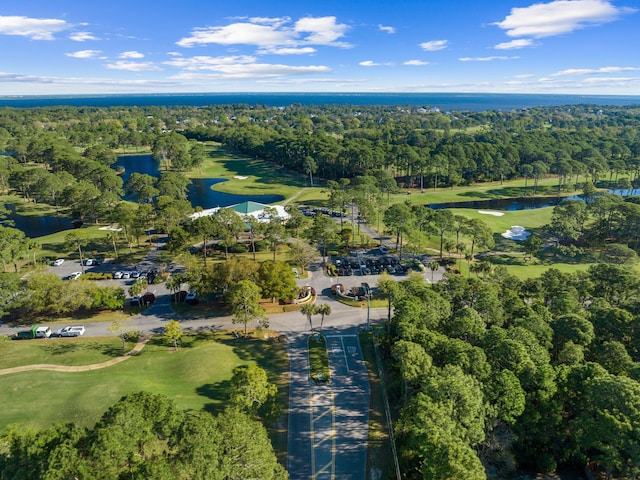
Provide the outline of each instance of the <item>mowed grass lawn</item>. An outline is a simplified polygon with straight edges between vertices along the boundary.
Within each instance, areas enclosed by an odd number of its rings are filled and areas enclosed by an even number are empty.
[[[275,340],[234,339],[228,336],[213,334],[183,337],[183,345],[176,351],[160,337],[153,338],[139,354],[119,364],[94,371],[72,373],[37,371],[0,375],[0,431],[10,424],[17,423],[24,427],[42,428],[57,422],[73,422],[83,426],[92,426],[106,410],[125,394],[140,391],[162,394],[173,399],[181,409],[205,410],[215,413],[224,408],[233,371],[236,366],[257,363],[268,371],[270,380],[278,384],[280,401],[286,401],[288,393],[283,375],[288,371],[288,359],[283,345]],[[63,339],[102,345],[102,355],[92,356],[83,351],[86,347],[79,347],[68,353],[61,353],[56,363],[67,364],[62,358],[67,355],[93,362],[112,358],[114,345],[112,339],[95,338],[91,339]],[[6,368],[10,363],[4,359],[10,351],[2,350],[1,368]],[[9,348],[30,348],[27,340]],[[13,356],[28,359],[31,354],[17,354]],[[41,358],[36,363],[49,363]]]

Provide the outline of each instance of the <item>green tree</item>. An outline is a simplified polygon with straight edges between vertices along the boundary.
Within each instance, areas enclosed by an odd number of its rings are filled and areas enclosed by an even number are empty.
[[[440,260],[444,259],[443,258],[443,251],[444,237],[447,232],[453,228],[454,222],[454,216],[451,210],[445,209],[441,209],[434,212],[432,216],[432,220],[435,228],[438,233],[440,241]]]
[[[316,313],[320,315],[321,315],[320,328],[320,334],[322,331],[323,325],[325,318],[325,316],[329,316],[330,315],[332,310],[330,305],[326,303],[325,304],[317,305],[317,308]]]
[[[80,264],[82,273],[84,273],[84,269],[83,252],[82,248],[88,244],[89,238],[87,232],[83,230],[75,230],[65,235],[65,243],[70,247],[77,249],[79,253]]]
[[[156,186],[157,179],[147,174],[143,174],[135,172],[130,175],[125,186],[126,192],[136,197],[137,202],[140,203],[146,202],[151,203],[154,197],[158,196],[159,192]]]
[[[233,372],[233,376],[231,380],[231,389],[229,397],[231,405],[238,408],[252,416],[257,416],[262,407],[269,402],[273,402],[277,394],[277,386],[268,382],[267,373],[263,368],[255,365],[244,366],[236,367]]]
[[[7,268],[7,263],[13,263],[15,273],[18,273],[18,265],[16,261],[27,253],[28,245],[24,233],[20,230],[15,228],[3,226],[0,225],[0,257],[3,263],[3,270],[6,274]]]
[[[233,317],[231,321],[235,324],[240,323],[244,325],[244,335],[247,336],[247,326],[250,321],[257,320],[259,327],[268,326],[268,320],[263,309],[259,304],[261,293],[260,287],[248,280],[242,280],[229,288],[226,296],[227,300],[231,307]]]
[[[166,323],[164,328],[165,332],[165,336],[173,343],[174,348],[177,352],[178,347],[177,342],[181,339],[183,334],[181,324],[175,320],[171,320]]]
[[[108,331],[121,338],[122,342],[122,349],[124,350],[126,346],[126,341],[130,319],[126,317],[116,317],[110,324],[107,328]]]
[[[310,330],[313,331],[312,319],[313,315],[317,314],[318,310],[316,305],[312,303],[308,303],[306,304],[305,304],[301,307],[300,312],[307,317],[308,323],[309,321]]]
[[[280,261],[265,261],[260,266],[258,273],[258,283],[261,289],[263,298],[269,298],[274,302],[277,300],[292,300],[296,297],[298,289],[293,271],[289,265]]]

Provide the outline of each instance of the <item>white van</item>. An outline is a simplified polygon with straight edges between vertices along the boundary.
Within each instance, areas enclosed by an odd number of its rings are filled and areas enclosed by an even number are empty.
[[[48,338],[51,336],[52,332],[49,326],[41,326],[36,329],[35,336],[37,338]]]

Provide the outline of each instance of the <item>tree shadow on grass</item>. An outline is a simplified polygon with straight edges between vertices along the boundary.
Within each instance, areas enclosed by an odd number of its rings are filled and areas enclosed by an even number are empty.
[[[519,256],[503,254],[499,254],[497,255],[493,255],[483,258],[495,265],[513,266],[515,265],[520,266],[524,266],[529,264],[529,262],[525,261],[522,255]]]
[[[230,159],[224,159],[220,161],[226,169],[239,175],[254,176],[258,183],[267,184],[279,184],[302,187],[307,186],[306,181],[306,176],[287,171],[287,170],[265,161],[257,161],[247,158],[234,158]]]
[[[205,405],[204,409],[210,413],[215,415],[223,411],[226,406],[227,406],[231,389],[231,384],[230,380],[224,380],[224,381],[208,384],[206,384],[196,388],[196,393],[213,401]]]
[[[87,351],[98,351],[108,357],[119,357],[131,349],[130,344],[128,348],[122,349],[121,345],[107,344],[96,342],[68,342],[63,339],[57,342],[53,342],[43,345],[43,350],[48,354],[52,356],[60,356],[74,352]]]

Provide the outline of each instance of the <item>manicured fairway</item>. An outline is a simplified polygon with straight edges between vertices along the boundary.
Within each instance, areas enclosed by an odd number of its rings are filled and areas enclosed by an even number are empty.
[[[9,424],[17,423],[25,427],[44,427],[56,422],[72,422],[86,426],[92,425],[105,410],[125,394],[142,390],[165,395],[173,399],[181,409],[204,409],[215,412],[223,408],[227,397],[228,382],[232,376],[233,368],[239,365],[258,363],[268,371],[272,382],[280,380],[282,372],[288,371],[288,361],[283,345],[277,342],[245,339],[231,339],[227,337],[206,335],[198,337],[184,337],[184,345],[176,352],[160,338],[154,339],[137,355],[120,364],[99,370],[73,373],[38,371],[13,374],[0,376],[0,403],[3,407],[0,413],[0,431]]]

